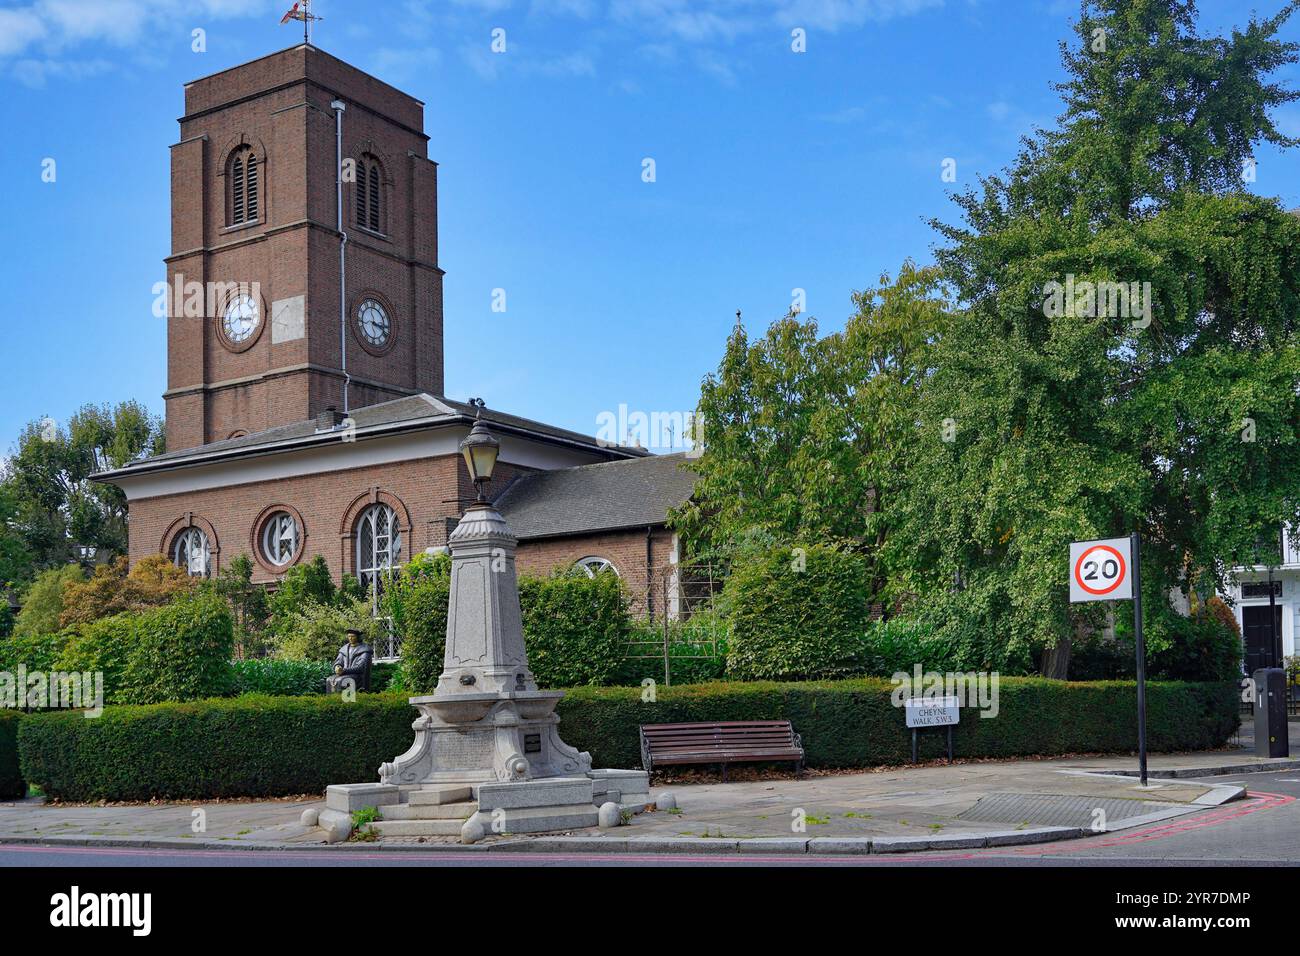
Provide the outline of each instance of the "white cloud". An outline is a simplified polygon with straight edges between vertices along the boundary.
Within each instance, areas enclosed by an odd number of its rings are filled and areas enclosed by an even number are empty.
[[[778,23],[787,26],[801,26],[834,32],[844,28],[858,28],[869,22],[878,22],[911,15],[943,5],[943,0],[779,0],[775,17]]]
[[[179,20],[201,26],[203,18],[226,19],[262,14],[268,17],[282,13],[290,4],[284,0],[132,0],[35,0],[0,11],[0,57],[31,55],[37,48],[48,56],[81,44],[102,44],[124,46],[135,42],[151,27]]]
[[[79,61],[69,60],[24,58],[13,61],[12,72],[15,78],[25,86],[38,89],[45,87],[50,79],[64,79],[79,80],[97,76],[112,70],[112,64],[102,60]]]

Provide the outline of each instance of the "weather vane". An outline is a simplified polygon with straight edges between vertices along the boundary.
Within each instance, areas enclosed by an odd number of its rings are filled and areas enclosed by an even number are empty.
[[[280,21],[282,25],[292,20],[298,20],[303,23],[304,43],[310,43],[310,30],[312,22],[323,18],[310,13],[310,0],[296,0],[291,8],[284,15]]]

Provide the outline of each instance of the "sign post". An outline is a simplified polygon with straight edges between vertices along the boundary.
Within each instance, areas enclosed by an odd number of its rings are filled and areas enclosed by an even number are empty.
[[[1145,676],[1145,652],[1143,630],[1141,584],[1140,579],[1140,535],[1135,530],[1131,535],[1131,542],[1133,573],[1134,611],[1137,694],[1140,778],[1141,786],[1147,787],[1146,709]]]
[[[906,725],[912,732],[912,763],[918,762],[918,736],[921,729],[946,727],[947,737],[948,761],[951,765],[953,758],[953,743],[952,728],[959,722],[960,704],[959,698],[955,696],[932,698],[909,698],[904,701]]]
[[[1075,542],[1070,545],[1070,602],[1075,603],[1134,599],[1134,610],[1138,724],[1139,764],[1142,787],[1147,784],[1145,662],[1140,575],[1140,534],[1135,531],[1127,537],[1095,541]]]

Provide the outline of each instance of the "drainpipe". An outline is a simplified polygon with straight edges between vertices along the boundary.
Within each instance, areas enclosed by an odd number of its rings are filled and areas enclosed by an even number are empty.
[[[348,237],[344,227],[342,160],[343,117],[346,107],[342,99],[335,99],[330,105],[335,114],[336,122],[336,191],[337,229],[340,235],[340,296],[339,301],[340,327],[341,369],[343,376],[342,410],[345,420],[349,415],[350,410],[349,397],[350,377],[347,370],[347,314],[346,291],[346,248]]]
[[[653,526],[647,524],[646,531],[646,598],[647,620],[653,622],[653,581],[652,570],[653,566],[652,547],[652,540]]]

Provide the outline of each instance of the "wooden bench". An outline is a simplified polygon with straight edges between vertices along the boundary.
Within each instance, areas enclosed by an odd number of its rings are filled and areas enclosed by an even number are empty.
[[[794,732],[791,723],[785,720],[761,720],[706,723],[649,724],[639,726],[643,768],[648,772],[663,766],[693,764],[721,764],[724,783],[728,764],[744,762],[795,761],[797,774],[803,767],[804,753],[800,735]]]

